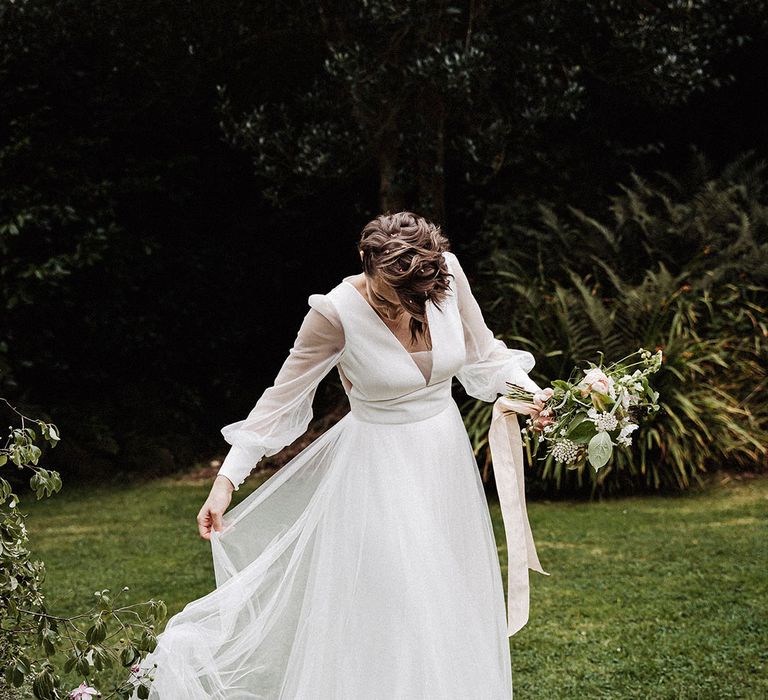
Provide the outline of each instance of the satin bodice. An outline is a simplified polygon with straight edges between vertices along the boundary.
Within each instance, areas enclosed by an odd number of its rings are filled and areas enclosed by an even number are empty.
[[[466,353],[461,322],[454,288],[450,286],[439,306],[427,301],[426,312],[432,343],[431,355],[432,365],[428,380],[414,358],[381,319],[347,277],[326,295],[338,310],[345,337],[345,349],[338,361],[339,369],[347,380],[344,384],[351,410],[356,417],[367,422],[406,423],[426,419],[446,408],[451,399],[451,380],[464,364]]]

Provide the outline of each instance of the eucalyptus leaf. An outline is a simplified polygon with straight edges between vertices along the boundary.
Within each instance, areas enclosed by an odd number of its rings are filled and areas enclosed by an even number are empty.
[[[610,436],[606,431],[596,433],[588,443],[588,458],[590,463],[597,471],[607,463],[611,457],[613,446]]]

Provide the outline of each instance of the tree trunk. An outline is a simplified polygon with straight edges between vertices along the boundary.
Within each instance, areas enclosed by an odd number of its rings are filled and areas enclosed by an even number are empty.
[[[394,135],[390,135],[381,140],[378,152],[379,174],[380,179],[379,186],[379,204],[381,213],[394,213],[404,208],[402,189],[397,180],[398,152],[397,143]]]
[[[444,223],[445,211],[445,105],[442,95],[434,89],[425,86],[416,96],[416,107],[422,127],[422,146],[419,150],[417,165],[417,177],[418,199],[425,215],[438,223]]]

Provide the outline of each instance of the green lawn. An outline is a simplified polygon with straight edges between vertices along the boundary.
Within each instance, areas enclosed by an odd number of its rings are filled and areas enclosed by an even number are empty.
[[[629,498],[601,503],[530,502],[529,514],[542,563],[550,578],[531,572],[531,615],[528,625],[511,639],[515,700],[586,698],[723,698],[768,698],[768,578],[766,572],[768,561],[768,478],[709,487],[705,492],[678,497]],[[66,615],[86,608],[97,589],[130,586],[126,601],[135,603],[152,597],[166,600],[170,616],[214,586],[210,544],[197,536],[195,518],[209,485],[166,479],[136,486],[79,490],[67,486],[51,499],[38,502],[28,495],[24,501],[33,548],[47,562],[47,593],[52,612]],[[498,506],[491,504],[499,542],[505,541]],[[255,481],[235,494],[238,501],[258,485]]]

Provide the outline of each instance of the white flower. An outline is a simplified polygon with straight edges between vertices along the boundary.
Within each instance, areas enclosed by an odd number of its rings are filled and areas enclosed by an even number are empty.
[[[83,682],[81,685],[74,689],[69,693],[69,697],[75,700],[92,700],[92,698],[102,695],[99,691]]]
[[[611,398],[615,398],[614,379],[605,374],[603,370],[597,367],[595,367],[587,371],[585,369],[585,376],[577,386],[582,396],[587,396],[592,393],[596,392],[610,396]]]
[[[564,463],[571,463],[575,461],[578,455],[578,446],[572,441],[566,438],[556,441],[552,448],[551,453],[556,461]]]
[[[622,427],[619,435],[617,438],[617,444],[628,447],[630,446],[632,442],[631,433],[639,427],[637,424],[632,423],[628,423]]]
[[[614,414],[606,412],[598,412],[595,408],[590,408],[587,413],[587,414],[599,431],[610,431],[615,429],[618,425],[618,421]]]
[[[636,424],[630,422],[627,423],[621,428],[620,435],[624,436],[628,435],[640,427]]]

